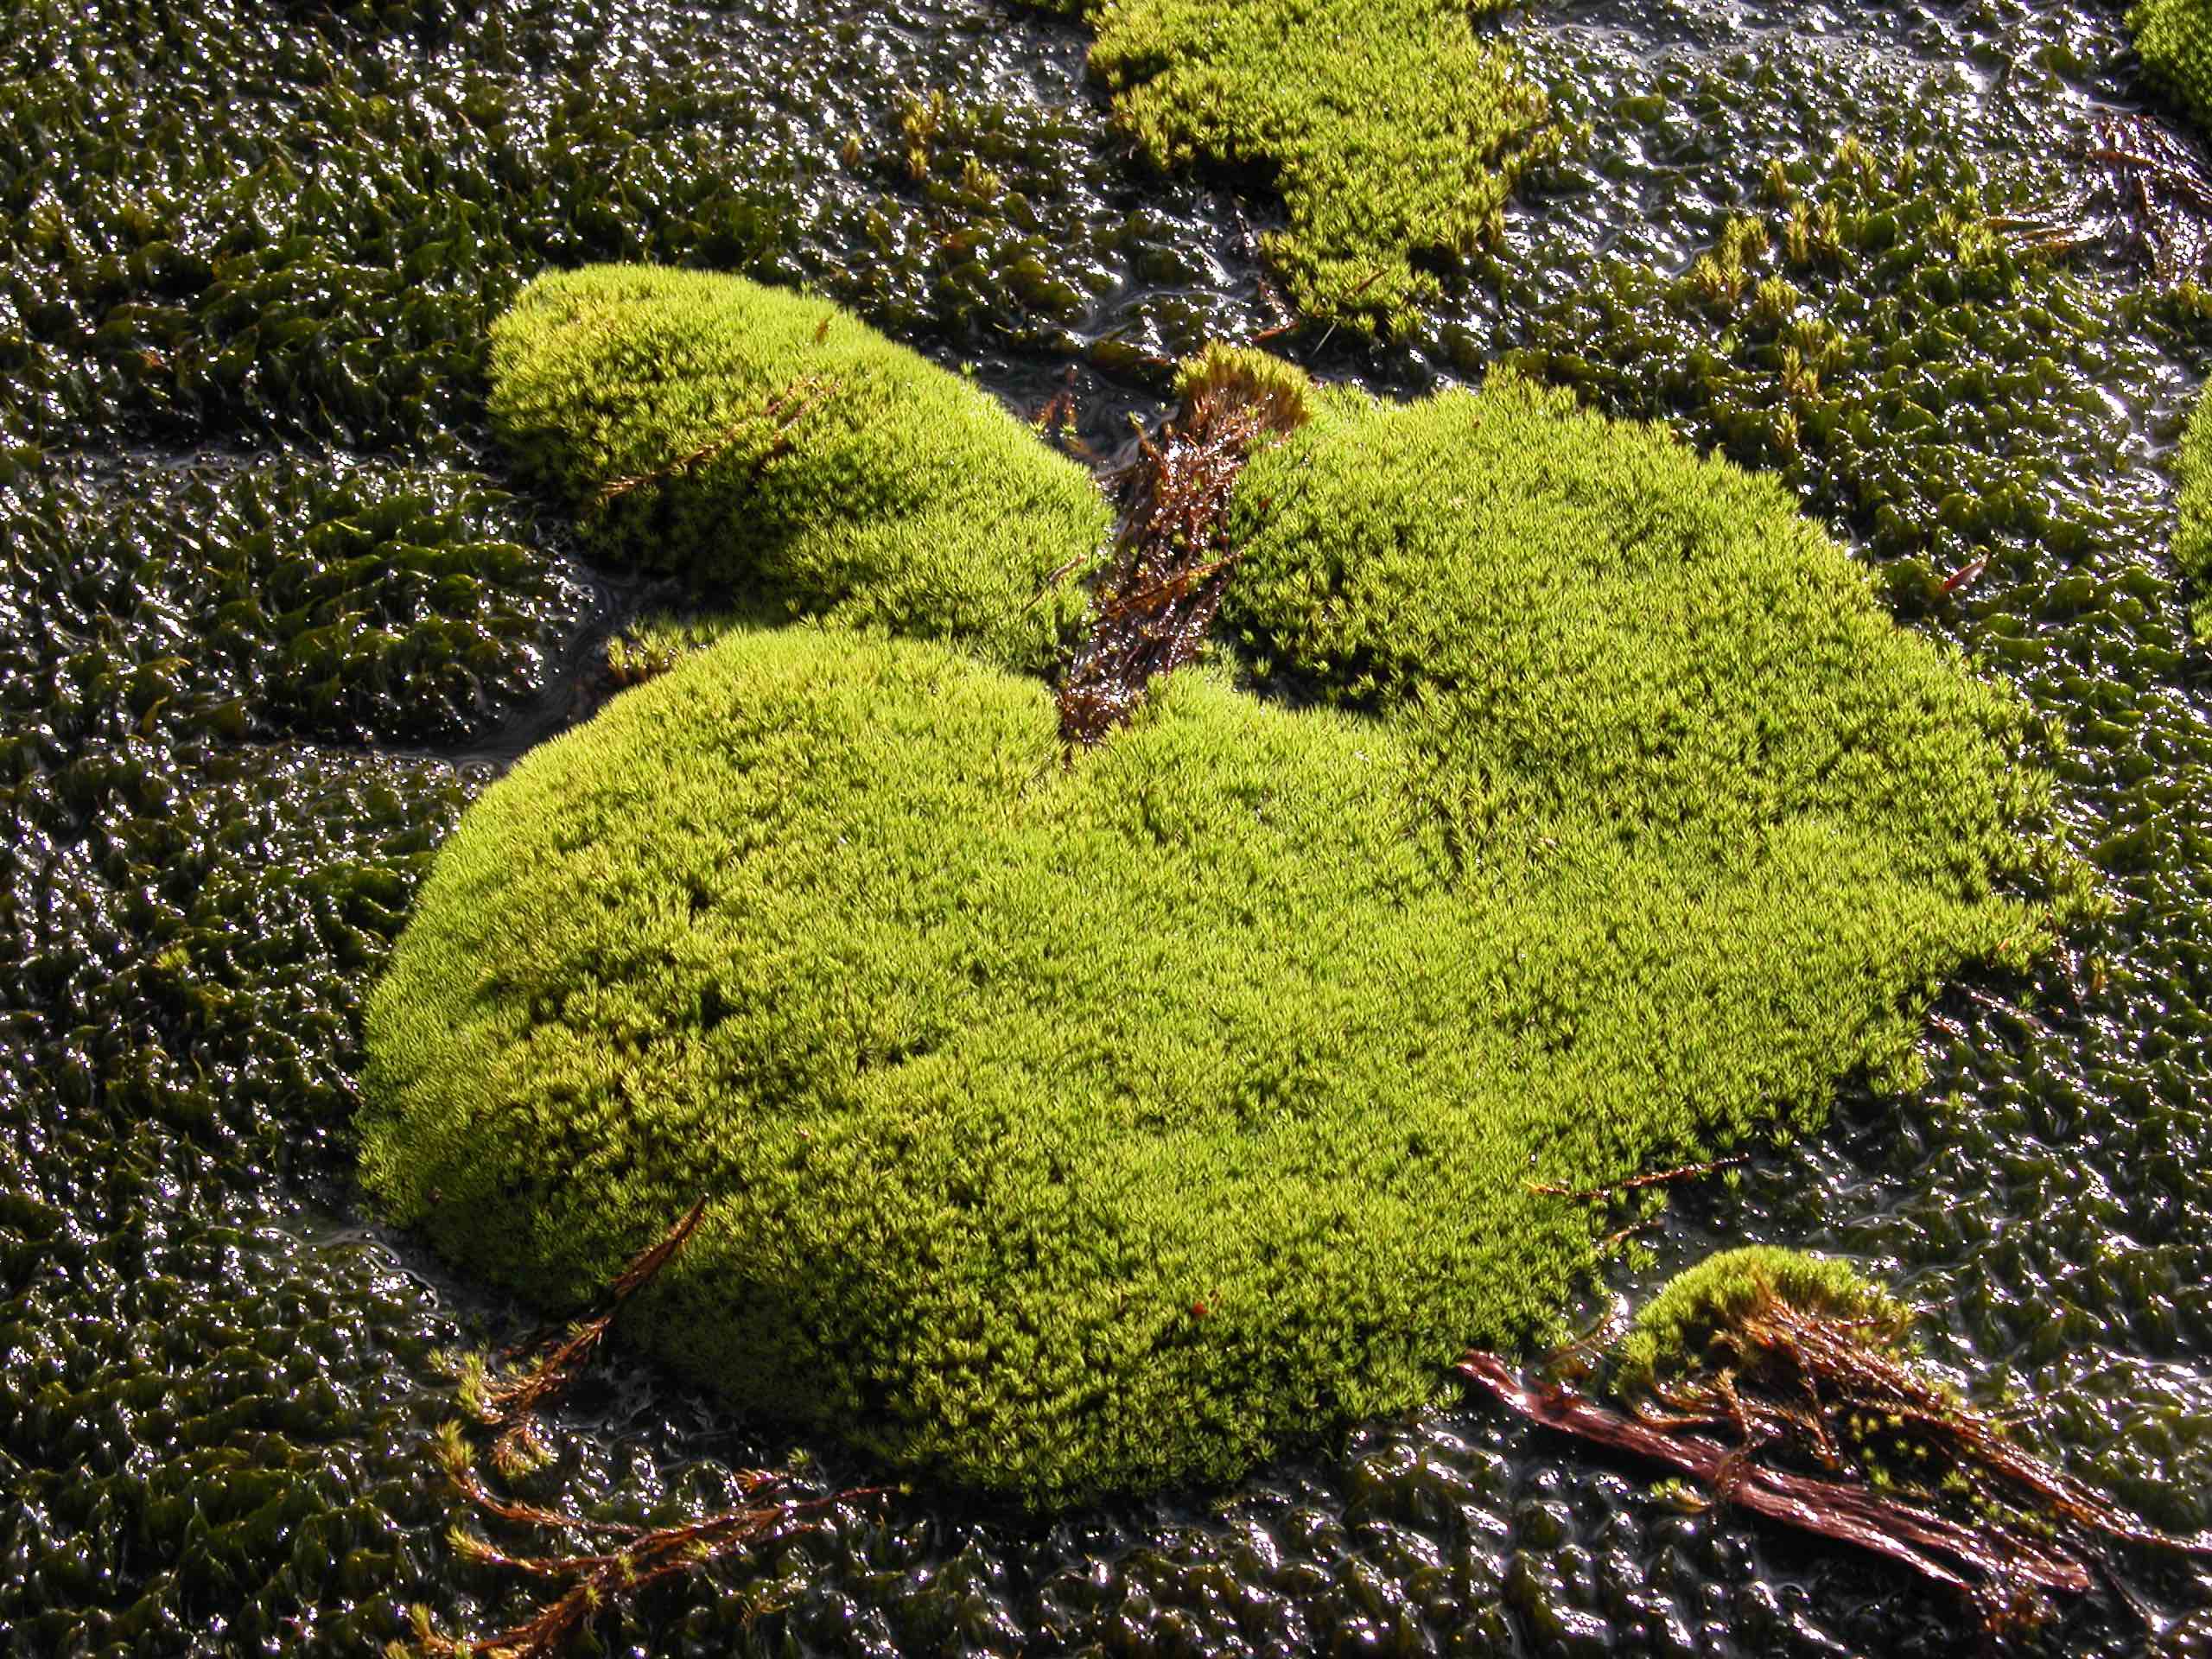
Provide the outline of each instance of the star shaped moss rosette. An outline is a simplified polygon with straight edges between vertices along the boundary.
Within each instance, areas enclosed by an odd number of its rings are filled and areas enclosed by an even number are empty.
[[[384,1205],[474,1271],[550,1306],[579,1303],[703,1193],[706,1214],[687,1249],[636,1301],[632,1335],[744,1409],[1033,1507],[1233,1477],[1285,1446],[1437,1398],[1460,1351],[1550,1338],[1611,1217],[1585,1191],[1819,1123],[1840,1082],[1909,1083],[1919,1012],[1948,975],[2029,959],[2081,895],[2054,837],[2028,709],[1882,613],[1847,554],[1768,482],[1513,378],[1398,407],[1333,391],[1245,467],[1228,519],[1237,562],[1219,621],[1239,656],[1157,679],[1131,721],[1093,746],[1065,744],[1041,664],[1080,610],[1038,579],[1094,556],[1107,514],[1043,446],[976,391],[819,303],[726,278],[623,269],[545,278],[500,327],[493,407],[524,470],[594,511],[645,514],[608,541],[767,598],[798,620],[741,626],[526,759],[479,799],[448,842],[369,1009],[363,1178]]]

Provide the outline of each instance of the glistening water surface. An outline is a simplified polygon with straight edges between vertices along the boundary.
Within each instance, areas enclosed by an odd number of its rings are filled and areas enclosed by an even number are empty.
[[[593,258],[653,257],[815,283],[1031,410],[1071,383],[1083,438],[1103,453],[1158,407],[1164,359],[1284,322],[1258,263],[1265,181],[1158,179],[1125,157],[1083,74],[1084,32],[998,3],[308,4],[98,0],[0,13],[0,1632],[22,1654],[357,1654],[399,1635],[416,1601],[455,1630],[505,1623],[525,1590],[455,1554],[425,1436],[456,1408],[440,1351],[512,1339],[529,1325],[365,1213],[350,1184],[359,1007],[441,835],[496,767],[591,704],[598,645],[637,609],[681,597],[576,564],[552,515],[505,489],[481,429],[483,325],[533,273]],[[2212,842],[2205,679],[2165,545],[2171,493],[2158,466],[2206,354],[2200,307],[2148,292],[2146,264],[2118,237],[2044,270],[1935,221],[1980,175],[1986,211],[2054,211],[2095,184],[2098,116],[2145,106],[2117,8],[2011,0],[1876,7],[1586,0],[1502,19],[1587,142],[1525,190],[1496,267],[1467,273],[1426,331],[1387,348],[1319,327],[1277,337],[1321,373],[1410,393],[1506,356],[1784,474],[1878,564],[1898,612],[2017,683],[2067,729],[2063,799],[2112,910],[2029,981],[1958,987],[1929,1028],[1929,1084],[1904,1103],[1846,1099],[1823,1136],[1763,1153],[1738,1184],[1685,1192],[1618,1266],[1630,1294],[1723,1239],[1845,1251],[1928,1304],[1935,1354],[1979,1400],[2012,1403],[2029,1443],[2170,1529],[2212,1522],[2212,1189],[2204,1148]],[[601,1621],[607,1652],[1251,1652],[1949,1654],[1973,1638],[1959,1604],[1847,1553],[1650,1497],[1647,1478],[1469,1403],[1363,1429],[1217,1493],[1027,1521],[928,1491],[866,1505]],[[618,1355],[556,1422],[557,1459],[524,1489],[550,1505],[669,1521],[732,1501],[731,1469],[800,1459],[820,1491],[868,1477],[830,1446],[795,1446]],[[2037,1641],[2050,1653],[2191,1651],[2212,1636],[2212,1588],[2175,1564],[2133,1559]],[[1841,205],[1836,246],[1790,267],[1796,310],[1698,296],[1694,264],[1742,213],[1761,222],[1774,274],[1796,197]]]

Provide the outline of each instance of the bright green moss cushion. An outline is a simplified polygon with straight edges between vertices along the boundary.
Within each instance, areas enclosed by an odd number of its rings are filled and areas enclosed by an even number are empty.
[[[1166,168],[1200,161],[1260,175],[1281,194],[1289,223],[1263,236],[1263,249],[1301,315],[1338,319],[1359,327],[1412,326],[1421,305],[1442,291],[1433,265],[1458,263],[1503,241],[1504,201],[1521,173],[1562,147],[1545,97],[1507,42],[1475,35],[1469,17],[1504,10],[1499,0],[1063,0],[1059,9],[1084,10],[1097,31],[1090,67],[1113,92],[1116,120],[1152,161]]]
[[[2139,0],[2127,16],[2146,69],[2179,99],[2202,127],[2212,127],[2212,4],[2206,0]]]
[[[2212,595],[2202,591],[2212,576],[2212,399],[2200,396],[2184,429],[2175,461],[2177,517],[2171,548],[2177,563],[2198,589],[2192,607],[2193,631],[2199,641],[2212,641]]]
[[[573,506],[594,557],[677,573],[771,616],[821,615],[849,625],[959,640],[1007,664],[1035,672],[1052,666],[1081,619],[1081,588],[1052,575],[1088,559],[1109,531],[1111,512],[1086,472],[1046,447],[987,394],[823,302],[729,276],[642,267],[597,267],[539,278],[493,328],[491,414],[520,474]]]
[[[480,1270],[556,1306],[582,1300],[703,1192],[702,1230],[638,1308],[644,1339],[741,1404],[1030,1503],[1224,1478],[1319,1429],[1421,1403],[1463,1344],[1516,1344],[1549,1335],[1607,1216],[1535,1185],[1582,1190],[1820,1119],[1839,1078],[1898,1064],[1935,982],[1968,962],[2025,957],[2048,918],[1997,887],[2024,874],[2044,785],[2014,765],[2023,708],[1885,620],[1844,553],[1768,484],[1513,381],[1398,409],[1341,393],[1247,473],[1237,622],[1309,690],[1381,713],[1277,707],[1197,671],[1169,678],[1134,726],[1096,748],[1064,753],[1048,690],[945,646],[811,626],[737,632],[530,757],[481,798],[449,842],[369,1008],[365,1178],[393,1212]]]

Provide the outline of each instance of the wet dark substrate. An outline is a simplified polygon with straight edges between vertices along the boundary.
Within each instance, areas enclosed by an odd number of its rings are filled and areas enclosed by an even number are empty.
[[[680,258],[821,284],[1030,410],[1074,373],[1084,438],[1103,454],[1156,405],[1160,359],[1277,323],[1254,259],[1267,203],[1132,172],[1081,81],[1081,33],[976,0],[900,10],[737,5],[14,8],[0,38],[0,1644],[29,1655],[372,1652],[422,1601],[449,1628],[486,1627],[523,1605],[508,1581],[457,1559],[423,1440],[454,1407],[440,1351],[512,1339],[529,1323],[365,1216],[348,1180],[359,1002],[435,845],[474,786],[598,696],[597,644],[660,594],[569,563],[560,525],[502,489],[480,432],[480,321],[537,268],[598,257]],[[2212,1180],[2205,1172],[2212,703],[2164,543],[2171,501],[2155,462],[2203,365],[2188,327],[2114,327],[2111,421],[2066,428],[2050,489],[2068,550],[2018,538],[1949,601],[1899,584],[1900,604],[2067,721],[2063,807],[2113,909],[2030,981],[1955,989],[1929,1030],[1929,1084],[1904,1104],[1848,1098],[1818,1140],[1762,1154],[1739,1187],[1683,1193],[1614,1287],[1630,1294],[1719,1241],[1761,1240],[1848,1252],[1931,1306],[1936,1353],[1981,1399],[2012,1398],[2032,1444],[2170,1529],[2212,1522]],[[1973,1639],[1961,1608],[1878,1566],[1722,1515],[1681,1515],[1649,1498],[1644,1475],[1457,1403],[1258,1471],[1238,1490],[1028,1522],[925,1491],[870,1506],[601,1625],[609,1652],[1950,1653]],[[2115,10],[2040,3],[1807,8],[1593,0],[1517,23],[1592,143],[1533,191],[1501,282],[1473,281],[1427,337],[1385,352],[1315,329],[1290,342],[1321,371],[1410,392],[1526,342],[1603,254],[1678,267],[1752,194],[1767,156],[1941,143],[2057,197],[2082,178],[2090,115],[2142,101]],[[728,1468],[804,1457],[824,1487],[868,1477],[830,1446],[793,1447],[618,1355],[559,1420],[561,1459],[529,1484],[541,1500],[672,1519],[726,1500]],[[2127,1654],[2212,1599],[2180,1568],[2133,1559],[2042,1639],[2048,1652]],[[949,93],[922,178],[905,165],[906,96]],[[2114,318],[2142,274],[2119,251],[2076,266]],[[962,195],[969,156],[1000,175],[996,198]]]

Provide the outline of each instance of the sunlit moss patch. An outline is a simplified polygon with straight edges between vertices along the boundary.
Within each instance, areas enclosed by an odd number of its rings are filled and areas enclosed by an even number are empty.
[[[1910,1351],[1910,1311],[1847,1261],[1770,1246],[1750,1246],[1716,1253],[1675,1276],[1644,1304],[1617,1346],[1616,1387],[1631,1395],[1709,1363],[1717,1368],[1744,1364],[1744,1356],[1729,1351],[1727,1341],[1744,1316],[1776,1298],[1809,1315],[1846,1322],[1859,1330],[1871,1345],[1897,1355]]]
[[[2203,592],[2208,577],[2212,577],[2212,404],[2200,398],[2187,424],[2175,460],[2177,520],[2172,541],[2173,557],[2198,588],[2191,614],[2193,630],[2199,641],[2212,639],[2212,597]]]
[[[1322,0],[1322,3],[1222,3],[1222,0],[1099,0],[1084,4],[1096,30],[1090,69],[1113,92],[1116,120],[1153,162],[1166,168],[1199,162],[1251,172],[1281,194],[1289,225],[1264,237],[1263,248],[1299,312],[1368,327],[1408,322],[1420,303],[1441,291],[1433,265],[1463,260],[1502,240],[1503,204],[1518,175],[1558,146],[1543,92],[1525,76],[1510,46],[1472,32],[1468,5],[1430,0]],[[1478,0],[1473,13],[1500,10],[1500,0]]]
[[[2202,126],[2212,114],[2212,9],[2202,0],[2139,0],[2126,16],[2145,68],[2179,99]]]
[[[1075,575],[1103,541],[1111,515],[1087,473],[1046,446],[987,394],[865,327],[830,303],[734,277],[637,267],[603,267],[541,278],[493,330],[493,421],[523,473],[563,498],[580,513],[588,546],[601,556],[682,574],[719,594],[754,601],[778,617],[803,614],[968,642],[1011,665],[1039,671],[1051,664],[1082,611]]]
[[[1572,1193],[1820,1117],[1840,1076],[1897,1073],[1932,985],[1967,962],[2027,957],[2048,921],[1998,886],[2025,875],[2042,780],[2016,767],[2023,709],[1882,616],[1846,556],[1769,485],[1511,382],[1397,410],[1340,394],[1249,470],[1275,512],[1254,535],[1249,621],[1313,685],[1364,695],[1383,715],[1274,706],[1195,670],[1168,678],[1133,725],[1092,750],[1064,752],[1048,688],[944,647],[812,627],[737,631],[629,694],[495,785],[454,835],[371,1008],[365,1178],[391,1211],[480,1271],[553,1304],[579,1300],[703,1192],[708,1220],[641,1310],[647,1340],[745,1405],[1032,1503],[1228,1476],[1316,1429],[1418,1404],[1464,1343],[1516,1344],[1549,1332],[1605,1218]],[[1389,607],[1405,633],[1343,645]]]

